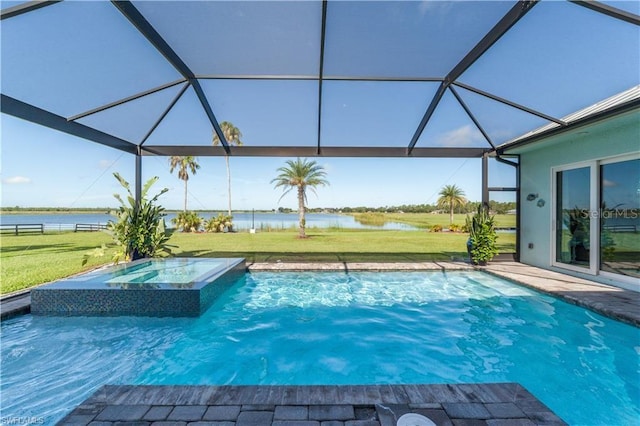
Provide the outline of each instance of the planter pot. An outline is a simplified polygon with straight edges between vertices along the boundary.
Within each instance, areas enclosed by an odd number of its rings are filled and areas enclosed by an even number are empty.
[[[131,253],[131,261],[133,261],[141,259],[145,257],[144,255],[140,253],[137,249],[133,249]]]
[[[469,238],[466,243],[468,255],[469,257],[469,262],[474,265],[478,264],[473,260],[471,252],[473,248],[473,244],[472,243],[471,238]]]

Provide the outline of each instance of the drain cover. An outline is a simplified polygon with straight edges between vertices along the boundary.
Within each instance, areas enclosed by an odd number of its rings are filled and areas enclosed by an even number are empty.
[[[399,418],[397,422],[397,426],[436,426],[436,424],[432,421],[426,417],[419,414],[413,413],[408,413],[403,415]]]

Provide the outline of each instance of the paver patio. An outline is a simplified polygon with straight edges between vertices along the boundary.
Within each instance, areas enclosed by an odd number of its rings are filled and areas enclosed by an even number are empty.
[[[137,425],[166,426],[170,425],[219,426],[395,426],[399,417],[407,413],[421,414],[439,425],[465,425],[484,426],[517,425],[527,426],[540,425],[566,425],[563,421],[518,383],[497,383],[495,384],[385,385],[339,386],[104,386],[59,422],[58,425]]]

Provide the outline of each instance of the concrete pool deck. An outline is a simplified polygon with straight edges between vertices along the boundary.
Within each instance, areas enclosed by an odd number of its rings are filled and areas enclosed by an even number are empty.
[[[495,384],[314,386],[103,386],[57,424],[62,425],[106,426],[110,425],[191,426],[396,426],[398,418],[407,413],[416,413],[431,419],[437,426],[508,426],[567,425],[563,421],[518,383],[499,383]]]

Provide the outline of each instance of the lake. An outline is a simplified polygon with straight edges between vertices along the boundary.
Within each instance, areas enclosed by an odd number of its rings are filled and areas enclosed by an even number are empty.
[[[44,224],[46,230],[52,231],[57,230],[73,230],[76,224],[105,224],[110,220],[114,220],[115,216],[105,213],[76,213],[50,214],[16,214],[0,215],[0,224],[21,224],[40,223]],[[259,213],[243,212],[233,214],[234,228],[239,231],[247,231],[253,227],[259,231],[278,230],[293,228],[298,228],[298,213]],[[398,223],[388,222],[381,226],[364,225],[356,221],[353,216],[340,214],[318,213],[309,213],[305,215],[307,229],[312,228],[370,229],[399,230],[417,230],[414,226]],[[197,212],[200,216],[206,219],[216,216],[221,212]],[[172,227],[171,219],[175,218],[176,212],[167,213],[165,219],[168,227]]]

